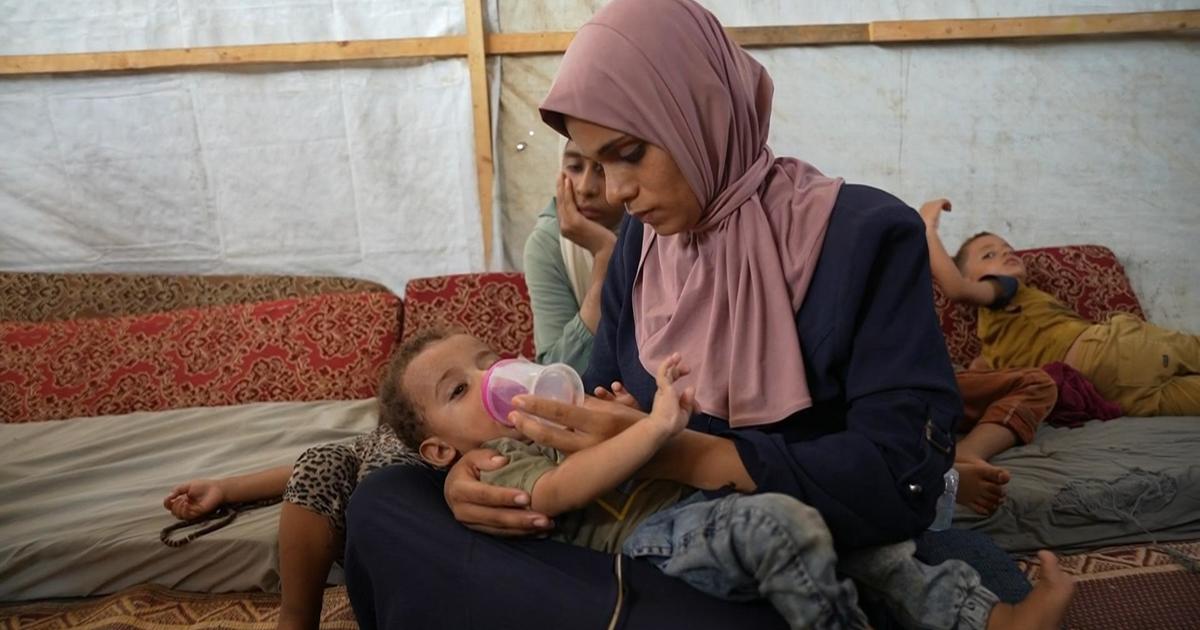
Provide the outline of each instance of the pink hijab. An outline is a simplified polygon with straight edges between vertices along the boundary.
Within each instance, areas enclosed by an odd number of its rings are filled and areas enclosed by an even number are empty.
[[[566,53],[554,83],[540,110],[545,121],[565,136],[565,115],[636,136],[666,150],[674,159],[704,209],[699,223],[691,232],[663,237],[646,228],[632,300],[637,343],[642,364],[651,374],[672,352],[679,352],[693,371],[680,385],[695,385],[698,408],[738,427],[773,423],[811,405],[795,318],[807,291],[842,180],[825,177],[811,165],[792,158],[775,158],[767,144],[773,85],[764,68],[729,39],[714,15],[689,0],[614,0],[580,28]]]

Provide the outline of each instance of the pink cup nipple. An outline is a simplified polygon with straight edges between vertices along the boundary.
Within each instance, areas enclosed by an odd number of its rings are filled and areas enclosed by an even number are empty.
[[[514,408],[511,401],[515,396],[529,393],[527,388],[520,383],[494,374],[495,365],[485,374],[481,388],[484,406],[493,420],[505,426],[514,426],[508,419],[508,415]],[[497,366],[504,362],[498,362]]]

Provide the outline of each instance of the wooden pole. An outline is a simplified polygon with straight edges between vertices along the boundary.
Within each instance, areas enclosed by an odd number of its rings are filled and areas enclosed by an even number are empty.
[[[484,18],[482,4],[483,0],[464,0],[467,30],[467,58],[471,89],[474,133],[476,154],[475,158],[485,269],[490,268],[493,236],[493,162],[490,109],[490,100],[487,80]]]

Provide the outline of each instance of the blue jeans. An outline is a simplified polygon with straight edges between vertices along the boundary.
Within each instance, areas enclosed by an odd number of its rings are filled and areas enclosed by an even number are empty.
[[[909,542],[846,553],[839,563],[828,529],[818,511],[789,496],[778,494],[730,495],[708,502],[698,493],[648,518],[624,541],[623,554],[647,559],[665,573],[678,578],[707,594],[739,602],[765,596],[794,628],[867,628],[867,619],[858,606],[856,587],[849,580],[839,580],[838,571],[852,578],[882,600],[906,628],[983,628],[997,597],[980,585],[978,574],[963,562],[950,561],[932,568],[913,559],[914,544]]]

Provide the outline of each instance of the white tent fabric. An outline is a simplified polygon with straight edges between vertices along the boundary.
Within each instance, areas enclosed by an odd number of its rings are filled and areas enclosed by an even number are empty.
[[[399,293],[410,277],[483,269],[469,82],[465,59],[419,60],[270,67],[238,67],[189,71],[8,78],[0,80],[0,268],[34,270],[321,274],[354,276],[380,281]],[[399,3],[369,0],[214,2],[189,0],[46,3],[29,0],[8,0],[0,8],[0,55],[445,35],[465,32],[463,4],[449,0],[423,0]]]
[[[379,281],[398,291],[409,277],[496,268],[483,259],[466,61],[452,59],[0,79],[0,269],[314,273],[358,276]],[[828,173],[887,189],[914,205],[934,195],[953,198],[957,210],[945,219],[943,234],[951,246],[979,228],[1000,231],[1021,247],[1090,242],[1110,246],[1125,264],[1152,322],[1199,332],[1200,217],[1192,201],[1200,196],[1200,43],[1194,38],[1116,38],[1108,39],[921,45],[796,47],[753,51],[777,79],[771,142],[777,153],[802,156]],[[115,0],[56,2],[0,0],[0,55],[441,35],[465,32],[462,0]],[[558,56],[506,57],[491,73],[498,193],[494,205],[504,261],[519,269],[522,246],[536,214],[551,198],[556,142],[535,111],[557,67]],[[1194,9],[1188,0],[827,1],[700,0],[730,26]],[[510,32],[574,29],[604,0],[488,0],[489,29]]]
[[[950,248],[978,230],[996,231],[1021,248],[1086,243],[1108,245],[1124,264],[1151,322],[1200,333],[1200,212],[1195,208],[1200,190],[1200,40],[1189,38],[1107,38],[872,46],[862,45],[752,49],[774,78],[775,96],[770,143],[776,153],[806,159],[827,173],[887,190],[914,206],[941,195],[954,200],[955,211],[942,220],[942,236]],[[522,246],[536,215],[552,197],[556,141],[537,116],[536,106],[548,88],[558,62],[557,57],[505,58],[501,118],[497,150],[507,260],[519,266]],[[700,0],[728,26],[841,23],[938,18],[974,18],[1194,9],[1197,3],[1177,0],[987,0],[969,3],[949,0],[864,0],[860,2],[748,0]],[[603,2],[593,0],[500,2],[501,28],[510,32],[573,29]]]
[[[48,3],[40,0],[1,0],[0,5],[0,54],[47,54],[207,46],[435,36],[465,32],[462,2],[453,0],[221,0],[62,0]]]

